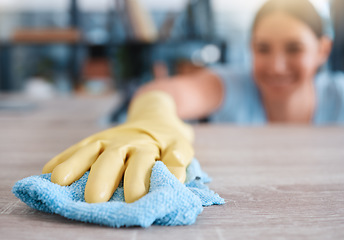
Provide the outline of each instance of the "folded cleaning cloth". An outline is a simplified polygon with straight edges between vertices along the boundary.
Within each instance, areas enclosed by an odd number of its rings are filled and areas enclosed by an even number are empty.
[[[187,176],[185,184],[180,183],[169,171],[165,165],[160,161],[156,162],[152,170],[149,193],[135,202],[129,204],[124,202],[124,194],[122,182],[118,187],[110,200],[104,203],[86,203],[84,199],[84,191],[89,172],[86,172],[80,179],[69,186],[61,186],[50,181],[51,174],[44,174],[25,178],[17,182],[12,189],[13,194],[29,206],[40,211],[58,214],[70,219],[113,227],[132,226],[138,226],[147,227],[153,224],[160,225],[186,225],[193,224],[197,216],[203,211],[203,206],[207,206],[215,204],[225,204],[224,200],[217,194],[212,191],[204,184],[211,180],[201,169],[199,162],[195,158],[187,169]]]

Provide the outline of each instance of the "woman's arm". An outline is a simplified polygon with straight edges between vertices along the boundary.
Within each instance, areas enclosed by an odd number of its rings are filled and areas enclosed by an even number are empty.
[[[220,105],[223,94],[223,88],[219,79],[211,71],[206,70],[192,75],[174,77],[168,80],[157,80],[142,87],[135,96],[128,111],[128,120],[122,124],[95,134],[82,140],[49,161],[43,168],[43,173],[52,173],[50,181],[62,185],[68,185],[79,179],[86,171],[90,170],[85,190],[85,201],[92,203],[109,201],[119,183],[123,179],[125,202],[134,202],[148,192],[152,167],[157,159],[161,160],[180,181],[184,182],[186,174],[186,168],[190,163],[194,155],[194,151],[192,146],[193,134],[192,128],[179,119],[175,112],[181,117],[189,119],[205,117],[212,112]]]
[[[134,98],[149,91],[156,90],[161,90],[171,95],[175,101],[177,108],[177,113],[180,118],[185,119],[199,119],[208,116],[213,112],[221,105],[224,95],[224,88],[221,79],[209,70],[205,69],[191,74],[175,76],[170,78],[155,80],[141,87],[136,93]]]

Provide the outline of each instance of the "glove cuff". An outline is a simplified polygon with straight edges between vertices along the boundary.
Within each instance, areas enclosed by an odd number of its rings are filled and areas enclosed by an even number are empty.
[[[182,120],[178,118],[177,113],[176,105],[173,97],[166,93],[162,91],[151,91],[140,95],[134,99],[129,108],[128,114],[127,123],[132,126],[137,126],[141,127],[146,126],[146,129],[150,129],[169,128],[175,129],[175,130],[180,132],[188,141],[192,142],[194,134],[193,135],[193,130],[189,125],[185,124]],[[158,129],[154,132],[160,132]],[[151,135],[157,135],[156,133]]]
[[[134,99],[129,108],[128,113],[128,122],[134,121],[139,119],[141,120],[147,118],[151,119],[157,117],[162,118],[174,118],[177,116],[176,105],[174,99],[170,95],[165,92],[154,90],[156,91],[151,91],[143,94]]]

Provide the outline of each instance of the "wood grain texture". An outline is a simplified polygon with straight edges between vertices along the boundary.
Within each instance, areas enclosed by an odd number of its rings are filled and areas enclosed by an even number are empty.
[[[72,221],[59,216],[39,212],[28,207],[13,196],[10,189],[17,180],[32,175],[39,174],[45,162],[68,146],[85,137],[104,128],[96,124],[100,117],[105,115],[113,104],[113,98],[67,98],[39,103],[35,109],[28,111],[0,111],[0,239],[143,239],[256,239],[344,239],[344,127],[339,127],[275,126],[261,127],[236,127],[228,125],[200,125],[195,127],[197,136],[195,144],[196,154],[203,168],[213,179],[209,186],[226,200],[226,205],[206,207],[193,226],[167,227],[153,226],[146,229],[138,228],[116,229]]]

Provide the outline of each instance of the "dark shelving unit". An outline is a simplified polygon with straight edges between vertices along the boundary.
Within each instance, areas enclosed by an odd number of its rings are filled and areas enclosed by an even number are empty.
[[[153,54],[159,49],[177,49],[189,44],[197,44],[201,45],[212,44],[217,45],[221,52],[221,56],[219,62],[224,63],[226,62],[227,43],[216,38],[213,25],[213,17],[210,9],[210,0],[190,1],[185,11],[185,34],[181,34],[180,38],[175,38],[155,41],[151,43],[136,41],[129,37],[116,39],[112,37],[105,42],[100,44],[95,44],[84,39],[80,24],[81,14],[79,9],[77,0],[71,0],[69,11],[69,27],[80,32],[80,38],[72,41],[63,41],[63,39],[52,41],[44,41],[39,39],[32,41],[17,40],[0,44],[0,91],[9,91],[16,90],[12,83],[12,50],[18,46],[32,46],[43,47],[55,44],[62,44],[68,47],[70,53],[68,63],[68,76],[74,89],[81,85],[81,69],[80,50],[89,53],[95,48],[101,48],[105,49],[106,55],[113,67],[116,81],[116,87],[122,88],[126,91],[129,99],[133,90],[128,90],[143,83],[147,80],[143,76],[147,71],[147,69],[152,69],[155,60]],[[209,15],[207,24],[201,30],[196,17],[198,9]],[[111,9],[107,17],[116,18],[116,24],[119,17],[122,13],[115,12]],[[112,27],[111,20],[107,27],[110,32]],[[193,2],[197,2],[198,5],[192,6]],[[173,74],[173,67],[169,66],[169,67]],[[172,60],[170,55],[168,60]]]

